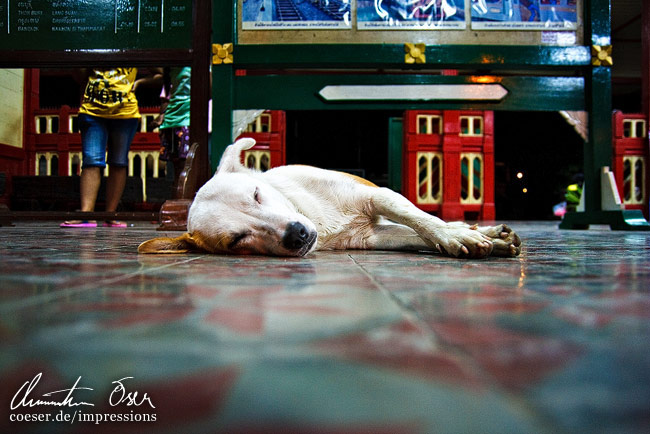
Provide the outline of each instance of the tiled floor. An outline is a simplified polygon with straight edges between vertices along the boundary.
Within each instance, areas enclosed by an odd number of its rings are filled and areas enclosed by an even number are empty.
[[[558,231],[556,222],[514,224],[526,245],[520,258],[471,261],[443,258],[437,255],[384,252],[319,252],[302,259],[200,255],[138,256],[137,244],[160,233],[147,222],[123,229],[62,230],[53,223],[24,223],[0,229],[0,432],[77,433],[81,432],[232,433],[467,433],[650,432],[650,233],[613,232],[599,227],[588,231]],[[38,415],[75,418],[67,422],[13,422],[10,418]],[[41,373],[40,382],[30,391],[22,385]],[[124,395],[115,382],[126,377]],[[45,392],[67,390],[44,398]],[[156,422],[132,422],[155,417]]]

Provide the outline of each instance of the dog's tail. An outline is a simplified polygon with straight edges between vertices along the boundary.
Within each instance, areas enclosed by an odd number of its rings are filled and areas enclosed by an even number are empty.
[[[248,170],[241,163],[241,152],[252,148],[256,142],[253,138],[246,137],[238,140],[233,144],[229,145],[224,152],[222,156],[218,167],[216,173],[223,172],[234,172],[244,170]]]

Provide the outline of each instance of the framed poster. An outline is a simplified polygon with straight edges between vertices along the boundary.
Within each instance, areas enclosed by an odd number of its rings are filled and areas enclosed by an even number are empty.
[[[243,0],[242,7],[242,29],[247,30],[264,30],[275,29],[279,30],[290,29],[351,29],[351,13],[350,0]]]
[[[578,17],[577,10],[577,0],[471,0],[471,28],[477,30],[576,30]]]
[[[393,29],[397,30],[414,29],[465,29],[465,0],[357,0],[357,26],[359,30]]]
[[[417,41],[432,45],[525,45],[570,46],[583,44],[583,25],[582,10],[585,0],[328,0],[237,0],[237,44],[402,44],[406,41]],[[285,11],[298,9],[302,15],[297,18]],[[323,8],[330,8],[330,14],[326,20],[322,14]],[[306,14],[316,9],[320,10],[318,14]]]

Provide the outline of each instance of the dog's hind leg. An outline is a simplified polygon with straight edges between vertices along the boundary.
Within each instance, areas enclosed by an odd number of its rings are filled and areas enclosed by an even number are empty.
[[[385,188],[368,188],[368,198],[372,205],[377,217],[382,216],[394,222],[407,226],[415,231],[429,247],[435,248],[441,252],[458,257],[482,258],[488,256],[492,252],[493,244],[489,236],[484,235],[475,228],[460,224],[448,224],[438,218],[419,209],[403,196]]]

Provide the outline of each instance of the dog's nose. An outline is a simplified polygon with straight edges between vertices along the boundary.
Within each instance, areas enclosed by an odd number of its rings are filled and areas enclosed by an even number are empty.
[[[287,225],[282,241],[283,246],[288,249],[292,250],[296,250],[304,246],[307,242],[309,238],[309,232],[307,228],[302,224],[298,222],[292,222]]]

